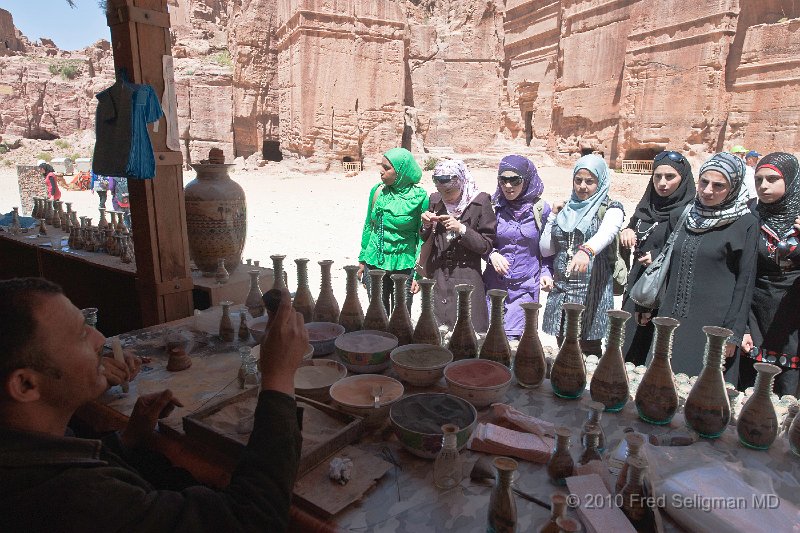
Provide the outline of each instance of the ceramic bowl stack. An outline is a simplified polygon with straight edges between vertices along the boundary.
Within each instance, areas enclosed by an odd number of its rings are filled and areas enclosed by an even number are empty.
[[[333,384],[347,376],[347,370],[342,364],[337,361],[326,359],[310,359],[302,362],[296,371],[294,379],[295,394],[321,402],[326,402],[331,400],[329,390]]]
[[[452,361],[453,357],[452,353],[444,347],[427,344],[409,344],[395,348],[391,353],[390,357],[395,372],[401,380],[415,386],[422,387],[430,386],[438,382],[443,375],[444,368]]]
[[[335,339],[336,354],[349,370],[356,373],[374,373],[381,372],[387,368],[391,362],[389,358],[391,351],[399,345],[397,337],[389,333],[377,330],[361,330],[343,334]]]
[[[400,382],[392,378],[376,374],[361,374],[347,377],[336,382],[330,387],[330,398],[344,411],[354,415],[364,417],[368,426],[380,425],[387,417],[391,405],[403,396],[404,388]],[[373,394],[376,388],[380,388],[380,394],[376,408]]]
[[[311,322],[304,324],[309,337],[309,342],[314,348],[314,357],[317,357],[330,354],[335,351],[335,340],[345,332],[345,328],[338,324],[330,322]]]
[[[457,445],[459,450],[464,447],[477,424],[477,410],[468,402],[453,395],[441,393],[422,393],[407,396],[394,403],[390,410],[390,420],[394,432],[405,449],[416,456],[432,460],[441,450],[443,435],[440,427],[451,422],[460,428],[457,434]]]
[[[483,359],[464,359],[448,364],[444,371],[444,376],[447,383],[449,392],[470,402],[475,408],[480,409],[487,407],[491,404],[503,401],[512,380],[511,370],[499,363]]]

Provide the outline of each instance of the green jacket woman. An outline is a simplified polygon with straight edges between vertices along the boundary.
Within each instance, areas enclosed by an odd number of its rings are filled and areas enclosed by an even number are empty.
[[[422,170],[409,151],[402,148],[393,148],[384,154],[381,163],[381,183],[374,186],[370,191],[367,213],[362,233],[359,275],[369,289],[369,277],[363,274],[370,269],[381,269],[387,271],[383,287],[383,302],[389,314],[393,307],[392,284],[387,276],[394,273],[412,275],[421,244],[419,233],[422,213],[428,209],[428,193],[418,185],[422,175]],[[406,301],[410,310],[411,302],[410,283],[409,279]]]

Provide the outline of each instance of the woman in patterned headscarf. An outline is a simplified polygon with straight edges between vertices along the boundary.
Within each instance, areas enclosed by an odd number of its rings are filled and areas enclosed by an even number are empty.
[[[549,216],[552,208],[541,198],[544,186],[532,161],[520,155],[508,155],[501,160],[498,171],[498,187],[492,198],[497,215],[497,236],[494,249],[489,255],[488,263],[483,276],[486,289],[502,289],[508,292],[505,307],[504,323],[506,335],[513,339],[521,336],[524,328],[524,313],[520,307],[521,302],[539,302],[540,276],[551,278],[549,267],[553,261],[542,261],[539,244],[543,223]]]
[[[747,324],[755,276],[758,222],[747,206],[748,195],[743,185],[745,166],[741,159],[728,153],[718,153],[701,165],[696,196],[685,224],[677,228],[665,289],[658,314],[678,319],[682,323],[675,335],[672,356],[672,366],[675,372],[698,376],[703,367],[703,357],[706,338],[701,327],[708,325],[725,327],[733,331],[726,350],[726,370],[730,370],[726,378],[736,383],[738,365],[734,366],[736,346],[740,345]],[[670,217],[670,228],[675,228],[683,210],[675,210]]]
[[[422,240],[433,239],[430,254],[426,262],[426,269],[437,282],[434,288],[434,313],[439,323],[452,329],[456,319],[456,301],[455,284],[470,284],[474,286],[471,300],[473,325],[476,331],[485,332],[488,328],[488,315],[485,299],[485,292],[481,275],[481,258],[489,255],[493,248],[497,223],[489,194],[479,191],[473,177],[462,160],[441,160],[434,169],[433,178],[437,191],[431,194],[429,201],[429,211],[422,213],[422,227],[420,234]],[[418,290],[414,283],[412,291]]]
[[[749,333],[745,334],[742,345],[744,356],[740,360],[739,388],[743,390],[754,385],[756,373],[753,362],[767,362],[780,366],[784,371],[775,378],[774,391],[780,396],[787,394],[797,395],[800,358],[800,229],[796,226],[800,212],[800,166],[796,157],[787,153],[778,152],[766,155],[756,167],[755,178],[759,201],[757,207],[761,225],[758,242],[757,271],[749,319]]]
[[[613,277],[617,251],[612,244],[624,222],[624,211],[622,205],[608,197],[610,185],[609,169],[602,158],[594,154],[581,157],[573,168],[573,190],[570,200],[556,214],[556,210],[548,217],[540,244],[542,257],[553,257],[553,278],[542,277],[542,289],[550,291],[543,316],[543,331],[556,337],[560,346],[565,333],[565,322],[562,310],[562,303],[578,303],[586,306],[582,319],[580,343],[583,353],[600,355],[602,351],[602,340],[607,330],[608,317],[606,312],[613,307]]]
[[[358,275],[365,283],[369,292],[369,276],[364,273],[370,269],[381,269],[387,272],[384,279],[382,299],[388,315],[393,310],[393,284],[388,276],[395,273],[411,275],[419,252],[420,216],[428,207],[426,190],[417,185],[422,175],[421,169],[410,152],[402,148],[395,148],[386,152],[382,158],[380,174],[381,182],[373,187],[370,192],[367,214],[362,233]],[[410,289],[407,294],[406,302],[410,311],[412,301]]]

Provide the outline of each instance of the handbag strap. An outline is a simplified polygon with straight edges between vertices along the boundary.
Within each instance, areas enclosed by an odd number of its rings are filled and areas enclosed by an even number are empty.
[[[664,249],[670,249],[673,245],[675,239],[678,232],[683,226],[687,219],[693,205],[690,202],[685,208],[681,215],[679,219],[676,227],[670,235],[666,241]]]

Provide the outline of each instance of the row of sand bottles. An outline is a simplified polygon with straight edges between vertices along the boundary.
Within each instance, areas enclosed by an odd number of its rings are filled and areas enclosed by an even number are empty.
[[[47,226],[67,232],[69,236],[67,245],[72,249],[81,250],[119,256],[123,263],[131,263],[134,257],[133,246],[128,229],[123,220],[123,213],[99,208],[100,218],[97,226],[92,226],[92,218],[83,216],[78,217],[77,212],[72,210],[72,203],[45,199],[38,197],[34,197],[34,206],[31,217],[40,220],[39,235],[47,235]],[[106,219],[107,211],[111,217],[110,224]],[[66,211],[62,208],[66,205]]]

